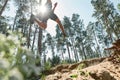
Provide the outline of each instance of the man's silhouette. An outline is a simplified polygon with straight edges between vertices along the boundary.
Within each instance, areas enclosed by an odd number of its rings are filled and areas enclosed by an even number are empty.
[[[53,21],[58,22],[56,23],[60,26],[59,27],[61,30],[65,38],[65,36],[66,36],[63,25],[62,26],[61,22],[58,17],[54,12],[55,9],[57,5],[57,3],[55,3],[53,8],[52,9],[52,4],[51,0],[47,0],[47,3],[46,1],[45,5],[47,9],[46,13],[41,14],[43,13],[40,13],[39,16],[38,14],[36,18],[33,14],[31,17],[31,19],[35,21],[39,26],[40,28],[45,29],[47,28],[47,23],[48,19],[52,19]]]

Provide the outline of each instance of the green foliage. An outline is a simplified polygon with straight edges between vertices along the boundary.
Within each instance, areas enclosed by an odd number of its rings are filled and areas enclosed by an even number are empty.
[[[26,80],[28,76],[29,77],[32,75],[30,74],[35,74],[35,75],[39,74],[39,70],[35,65],[35,59],[33,54],[25,47],[21,46],[22,42],[23,44],[25,40],[25,38],[22,38],[22,35],[18,33],[13,33],[9,32],[10,35],[8,36],[4,36],[6,35],[0,34],[1,39],[0,37],[0,80]]]
[[[69,77],[73,78],[77,78],[79,76],[76,74],[72,75]]]
[[[85,75],[85,72],[80,70],[80,75],[83,76]]]
[[[80,70],[86,67],[86,64],[85,63],[81,63],[77,68],[79,70]]]
[[[41,80],[45,80],[46,75],[42,74]]]
[[[72,63],[77,63],[73,60],[71,60],[67,58],[66,59],[61,61],[61,64],[65,64]]]
[[[50,70],[51,66],[51,65],[50,61],[47,61],[44,66],[45,70]]]
[[[86,72],[81,70],[86,67],[86,64],[85,63],[81,63],[77,68],[77,70],[79,70],[78,74],[79,72],[79,75],[87,77],[89,76],[89,72],[87,70]]]
[[[120,11],[120,4],[118,4],[118,8]]]
[[[83,76],[88,77],[90,73],[91,72],[85,71],[87,72],[80,70],[80,72],[79,72],[81,76]]]
[[[1,16],[0,17],[0,32],[5,33],[7,30],[7,25],[8,27],[7,20],[5,17]]]
[[[50,59],[51,65],[53,67],[60,63],[60,57],[56,55],[55,57],[54,55],[52,59]]]

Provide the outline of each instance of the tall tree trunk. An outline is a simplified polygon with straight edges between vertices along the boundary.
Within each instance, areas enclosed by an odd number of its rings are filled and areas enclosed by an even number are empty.
[[[62,56],[63,62],[65,60],[64,57],[64,52],[62,50]]]
[[[50,41],[51,48],[52,52],[52,56],[55,56],[54,48],[53,44],[54,46],[53,41]]]
[[[46,63],[46,53],[44,51],[43,55],[44,53],[44,66]]]
[[[32,32],[31,28],[32,24],[30,24],[29,30],[28,33],[27,41],[27,45],[28,49],[30,46],[30,42],[31,38],[30,40],[31,30]]]
[[[98,52],[98,57],[102,56],[101,55],[100,52],[101,54],[99,43],[98,43],[95,31],[93,31],[93,35],[94,34],[97,47],[97,51],[95,52]]]
[[[115,29],[116,28],[114,28],[111,26],[118,40],[119,38],[118,34]],[[115,19],[112,13],[111,16],[112,17],[114,21],[114,25],[117,27],[116,22],[115,24]]]
[[[77,62],[77,55],[75,54],[77,54],[75,50],[74,43],[73,44],[74,40],[72,39],[71,38],[72,44],[71,42],[72,46],[72,50],[73,49],[75,61]]]
[[[30,45],[30,37],[32,29],[31,31],[31,29],[32,25],[30,21],[29,33],[28,31],[27,43],[27,46],[29,49]],[[33,8],[32,10],[33,5],[32,4],[32,0],[31,1],[31,15],[32,17]],[[30,18],[31,20],[31,17]]]
[[[70,64],[71,63],[71,59],[70,50],[68,44],[69,43],[65,43],[68,45],[66,45],[67,47],[69,59]]]
[[[79,55],[77,51],[77,48],[75,47],[76,56],[77,60],[78,63],[79,60]]]
[[[83,61],[85,59],[84,54],[86,53],[83,53],[82,46],[80,46],[79,49],[79,55],[82,59]]]
[[[76,63],[78,60],[78,56],[77,52],[76,47],[73,46],[75,59]]]
[[[84,56],[84,60],[87,59],[87,58],[84,47],[83,45],[84,45],[82,41],[81,46],[82,52]]]
[[[17,16],[18,10],[17,13],[16,13],[13,25],[12,31],[16,30],[15,29],[15,27]]]
[[[42,53],[42,29],[39,28],[39,32],[38,39],[38,52],[40,56]]]
[[[103,12],[103,15],[105,19],[105,26],[112,29],[117,38],[119,38],[116,32],[112,26],[110,28],[107,17],[105,16],[105,12]],[[110,34],[111,40],[113,43],[112,33]]]
[[[43,29],[39,28],[38,41],[38,54],[39,64],[38,62],[37,66],[41,66],[41,61],[40,61],[42,53],[42,30]]]
[[[37,30],[37,29],[36,27],[33,39],[32,47],[31,50],[33,51],[34,44],[36,36]]]
[[[0,12],[0,16],[1,16],[9,0],[6,0]]]

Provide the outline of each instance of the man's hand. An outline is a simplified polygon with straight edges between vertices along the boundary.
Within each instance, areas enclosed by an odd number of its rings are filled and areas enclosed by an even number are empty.
[[[54,5],[53,11],[53,13],[57,5],[57,1]]]
[[[56,7],[58,3],[56,2],[54,5],[54,7]]]

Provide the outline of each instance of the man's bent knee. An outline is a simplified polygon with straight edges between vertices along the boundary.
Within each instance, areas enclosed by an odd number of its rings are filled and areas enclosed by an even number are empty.
[[[43,24],[43,28],[46,29],[47,27],[47,25],[45,24]]]

